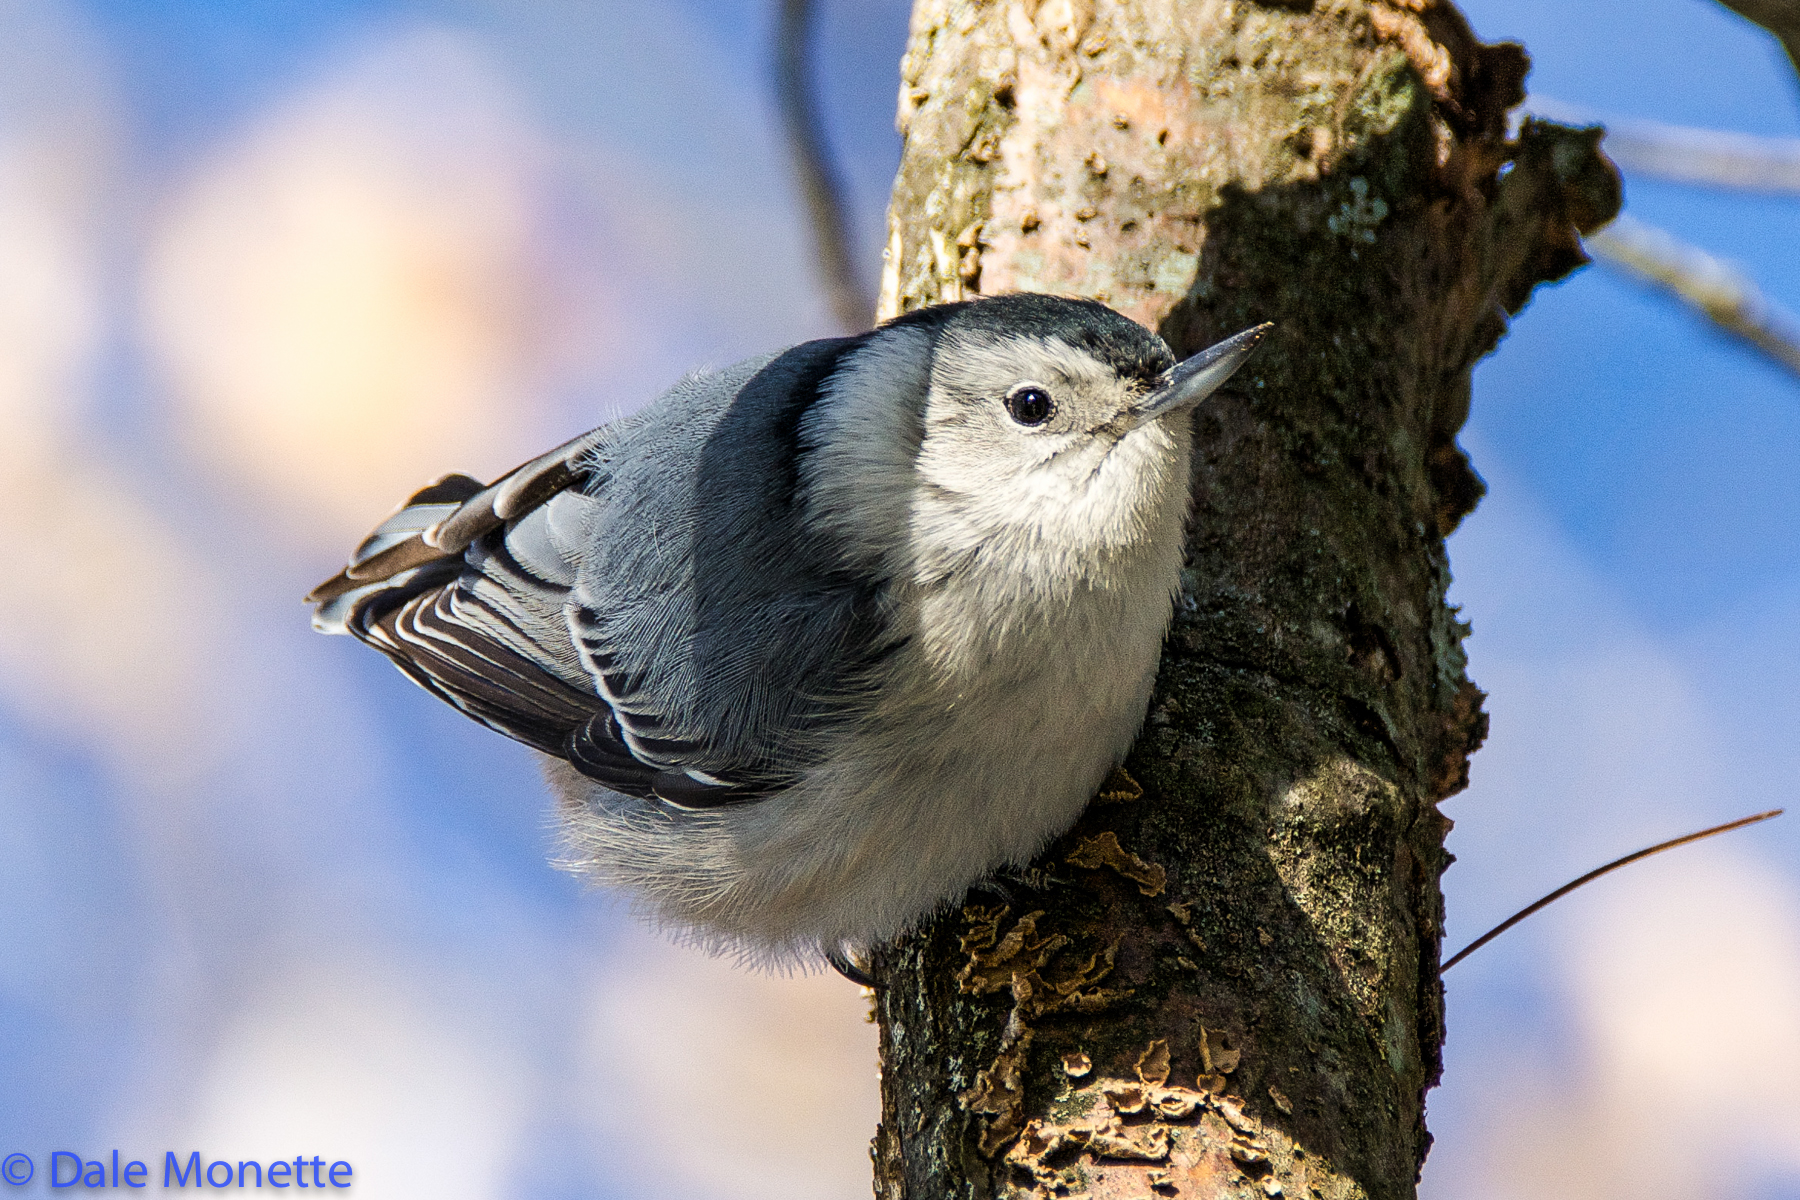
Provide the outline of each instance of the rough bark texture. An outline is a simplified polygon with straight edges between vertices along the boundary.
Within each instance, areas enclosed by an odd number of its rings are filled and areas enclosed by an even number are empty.
[[[1467,756],[1483,737],[1482,695],[1467,678],[1442,541],[1483,492],[1454,438],[1468,411],[1470,370],[1535,286],[1582,263],[1578,237],[1616,212],[1619,185],[1592,132],[1531,123],[1509,142],[1505,111],[1522,98],[1523,51],[1477,43],[1455,9],[1427,0],[1010,0],[919,0],[903,68],[900,120],[907,146],[892,205],[882,315],[973,294],[1035,289],[1096,297],[1162,332],[1180,355],[1263,319],[1279,324],[1273,340],[1198,417],[1190,566],[1145,732],[1123,777],[1004,899],[979,897],[877,955],[884,1112],[874,1149],[879,1197],[1410,1196],[1428,1144],[1422,1100],[1438,1074],[1444,1021],[1438,972],[1446,821],[1434,805],[1465,785]]]

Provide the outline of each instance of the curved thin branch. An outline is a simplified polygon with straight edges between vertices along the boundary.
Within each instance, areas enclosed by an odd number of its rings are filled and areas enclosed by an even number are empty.
[[[1662,842],[1621,857],[1566,884],[1515,914],[1474,941],[1441,964],[1440,973],[1447,970],[1512,927],[1569,893],[1619,868],[1659,853],[1782,815],[1785,810],[1777,808]]]
[[[1791,372],[1800,377],[1800,320],[1777,305],[1733,265],[1683,242],[1664,231],[1623,215],[1584,240],[1585,248],[1598,260],[1677,297],[1725,332],[1748,343]]]
[[[1624,170],[1670,181],[1737,190],[1800,195],[1800,138],[1775,138],[1608,116],[1549,97],[1533,96],[1525,107],[1528,112],[1547,119],[1575,125],[1605,124],[1604,152]]]
[[[808,214],[816,254],[831,310],[847,332],[859,332],[869,327],[874,310],[874,299],[862,286],[854,266],[841,183],[831,168],[816,97],[812,91],[807,71],[811,38],[811,0],[781,0],[775,46],[775,88],[782,124]]]

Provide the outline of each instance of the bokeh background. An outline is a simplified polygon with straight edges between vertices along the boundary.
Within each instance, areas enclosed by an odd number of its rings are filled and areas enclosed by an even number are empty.
[[[527,753],[450,712],[357,644],[311,635],[299,598],[398,497],[448,468],[489,476],[651,396],[686,370],[831,332],[769,93],[773,0],[5,0],[0,5],[0,483],[9,517],[0,580],[0,1153],[48,1153],[348,1159],[364,1196],[456,1199],[866,1196],[877,1082],[865,1001],[843,980],[750,974],[645,933],[619,902],[551,869],[550,808]],[[1466,443],[1492,492],[1451,545],[1475,679],[1491,692],[1492,734],[1451,814],[1450,946],[1595,863],[1662,837],[1790,800],[1800,768],[1800,383],[1629,280],[1594,267],[1539,296],[1479,375]],[[1538,916],[1448,976],[1450,1044],[1423,1191],[1429,1199],[1800,1197],[1800,815],[1635,868]],[[1800,136],[1800,89],[1768,37],[1705,0],[1470,0],[1477,31],[1527,43],[1534,92],[1598,112],[1776,136]],[[890,119],[908,6],[900,0],[824,0],[815,69],[869,280],[898,142]],[[1774,298],[1800,308],[1800,202],[1630,179],[1628,210],[1746,268]]]

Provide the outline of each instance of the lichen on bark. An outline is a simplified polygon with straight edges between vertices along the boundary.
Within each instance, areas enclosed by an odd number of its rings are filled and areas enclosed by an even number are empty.
[[[1528,122],[1509,138],[1507,111],[1522,98],[1523,51],[1478,43],[1455,8],[1435,0],[919,0],[901,73],[900,126],[907,142],[892,201],[881,315],[972,295],[1031,289],[1096,297],[1161,332],[1180,355],[1263,319],[1278,324],[1270,343],[1195,420],[1194,514],[1184,586],[1145,731],[1126,767],[1143,792],[1121,783],[994,905],[982,897],[876,954],[884,1113],[874,1148],[880,1197],[1235,1195],[1408,1197],[1429,1143],[1422,1104],[1439,1071],[1444,1019],[1438,973],[1446,821],[1435,804],[1461,787],[1485,726],[1480,692],[1467,678],[1443,543],[1483,490],[1454,438],[1468,414],[1470,371],[1535,287],[1582,263],[1578,236],[1617,211],[1619,185],[1592,132]]]

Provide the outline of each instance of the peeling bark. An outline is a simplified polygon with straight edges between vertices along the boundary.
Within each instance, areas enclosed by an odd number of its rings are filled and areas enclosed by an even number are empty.
[[[1271,342],[1198,417],[1189,565],[1145,732],[1126,767],[1074,830],[1045,852],[1005,903],[972,903],[877,953],[884,1115],[875,1143],[876,1193],[887,1200],[1018,1195],[1409,1197],[1428,1146],[1423,1095],[1439,1076],[1443,1021],[1438,969],[1447,822],[1435,804],[1466,785],[1467,757],[1486,731],[1480,692],[1467,678],[1443,542],[1484,490],[1455,440],[1469,408],[1470,371],[1535,288],[1584,262],[1577,237],[1617,212],[1618,180],[1590,132],[1531,122],[1508,141],[1505,112],[1522,98],[1523,51],[1478,43],[1454,8],[1434,0],[919,0],[902,72],[899,122],[907,142],[890,215],[881,315],[977,294],[1034,289],[1095,297],[1160,331],[1181,355],[1264,319],[1278,323]]]

